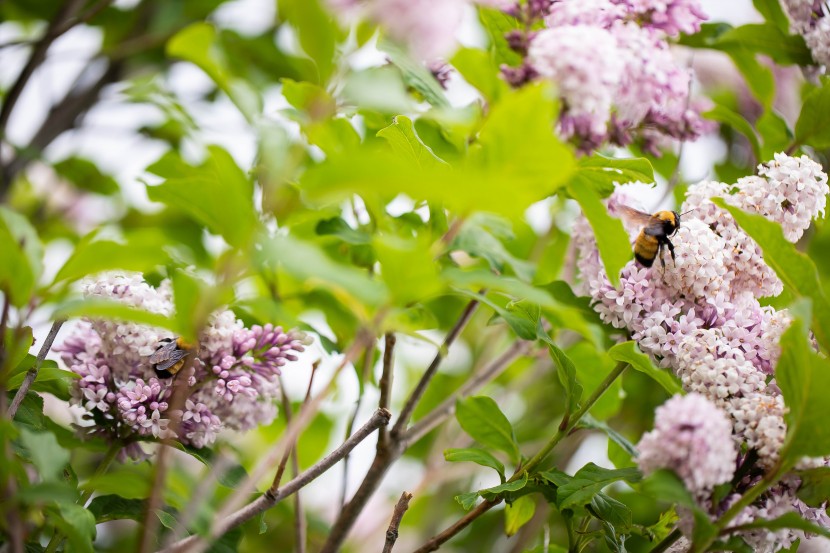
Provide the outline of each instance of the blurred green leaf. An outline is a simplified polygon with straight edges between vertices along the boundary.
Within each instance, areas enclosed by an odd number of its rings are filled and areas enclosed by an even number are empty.
[[[478,448],[465,448],[461,449],[448,449],[444,451],[444,457],[447,462],[473,462],[482,466],[494,469],[499,475],[502,481],[505,481],[504,473],[505,469],[504,465],[489,452]]]
[[[779,29],[777,25],[770,23],[748,24],[727,30],[718,37],[715,44],[721,48],[731,48],[735,47],[744,48],[768,56],[776,62],[783,65],[800,65],[804,66],[813,64],[812,56],[803,39],[800,35],[789,35]]]
[[[581,385],[586,396],[590,396],[613,370],[615,365],[614,361],[587,341],[582,341],[567,349],[567,354],[575,368],[577,379]],[[622,384],[622,379],[617,378],[603,393],[590,409],[589,413],[600,420],[606,420],[615,415],[621,408],[623,399]]]
[[[451,63],[466,81],[481,92],[485,100],[492,103],[498,101],[501,96],[507,92],[508,86],[506,82],[500,78],[498,69],[489,53],[478,49],[470,48],[460,48],[452,58]]]
[[[713,202],[729,211],[743,230],[758,243],[764,254],[764,262],[771,267],[782,281],[786,290],[795,297],[808,297],[812,301],[813,313],[812,329],[818,341],[826,351],[830,351],[830,307],[819,278],[818,271],[813,261],[806,255],[798,251],[795,245],[785,239],[781,226],[761,215],[747,213],[735,207],[729,206],[721,198],[714,198]]]
[[[740,114],[722,105],[718,105],[703,114],[708,119],[727,124],[747,138],[749,142],[756,160],[760,161],[762,159],[761,155],[761,145],[753,125]]]
[[[830,80],[824,79],[821,86],[811,91],[804,99],[798,119],[795,126],[795,135],[796,143],[800,145],[808,144],[812,147],[822,149],[830,147]]]
[[[23,216],[5,207],[0,206],[0,291],[7,293],[11,304],[17,307],[25,305],[29,300],[42,271],[43,255],[43,248],[35,230]]]
[[[606,434],[610,440],[615,443],[627,453],[631,457],[636,457],[637,453],[635,446],[627,439],[618,432],[603,422],[597,420],[588,413],[580,419],[579,424],[580,427],[600,430]]]
[[[515,256],[506,248],[505,243],[515,239],[515,235],[510,221],[502,217],[486,213],[475,213],[464,221],[452,244],[452,249],[462,250],[473,256],[487,260],[491,268],[499,274],[504,273],[506,266],[510,266],[520,279],[527,281],[532,280],[534,268],[532,264]]]
[[[620,219],[610,216],[596,191],[586,186],[571,186],[567,187],[571,196],[578,202],[594,233],[602,262],[609,280],[614,287],[619,286],[619,274],[622,269],[632,258],[633,254],[629,238]]]
[[[334,19],[324,8],[320,0],[278,0],[279,17],[283,20],[289,22],[296,32],[302,49],[316,64],[318,71],[319,84],[325,84],[331,75],[334,68],[334,61],[337,39],[340,32]]]
[[[253,235],[258,226],[259,217],[253,205],[253,187],[249,179],[225,150],[217,146],[208,146],[207,151],[208,155],[203,164],[197,167],[188,165],[174,153],[165,154],[160,160],[148,167],[147,171],[166,179],[161,185],[146,187],[150,199],[184,211],[191,217],[225,239],[231,246],[242,249],[248,246]]]
[[[685,393],[678,378],[668,370],[658,368],[653,365],[650,358],[641,352],[634,341],[628,341],[617,345],[609,349],[608,354],[611,358],[619,362],[629,363],[634,369],[645,374],[654,380],[664,388],[669,395],[680,394]]]
[[[511,48],[506,40],[505,35],[511,31],[522,29],[522,24],[514,17],[505,13],[502,9],[490,8],[481,6],[478,11],[482,25],[487,33],[490,43],[489,48],[493,55],[495,66],[500,67],[503,63],[512,66],[516,66],[522,63],[522,56]]]
[[[28,452],[32,463],[37,469],[43,481],[58,481],[65,467],[70,460],[70,454],[59,445],[54,435],[47,432],[36,433],[24,428],[20,428],[20,438],[21,442]]]
[[[785,34],[789,33],[788,22],[788,18],[781,6],[779,0],[753,0],[753,5],[758,12],[762,15],[767,22],[776,25],[781,32]]]
[[[754,53],[743,48],[731,48],[727,53],[743,76],[750,90],[765,109],[765,113],[771,110],[775,94],[775,78],[770,67],[760,62]],[[738,131],[747,134],[743,129]],[[722,120],[722,122],[730,123],[728,121]],[[772,0],[777,4],[778,0]]]
[[[179,525],[176,519],[172,514],[157,508],[154,512],[161,523],[165,528],[170,529],[176,529]]]
[[[137,465],[120,465],[101,475],[94,476],[80,487],[85,491],[92,491],[101,495],[117,495],[126,499],[145,499],[149,496],[151,484],[151,468],[149,464],[139,464]]]
[[[576,411],[580,402],[583,390],[582,386],[578,381],[576,377],[576,369],[570,358],[558,347],[544,330],[540,326],[538,329],[538,337],[548,344],[551,357],[554,361],[556,365],[558,378],[564,389],[566,395],[565,412],[568,416]]]
[[[77,188],[91,192],[104,195],[113,195],[119,191],[118,183],[110,176],[103,174],[96,164],[86,159],[77,157],[71,157],[54,164],[53,168],[59,176],[73,183]]]
[[[438,269],[433,259],[433,255],[429,244],[423,240],[408,240],[386,235],[379,235],[373,241],[373,247],[381,268],[381,276],[392,296],[401,305],[425,299],[436,294],[443,289],[443,285],[438,276]]]
[[[830,467],[825,466],[801,470],[795,472],[802,482],[798,490],[798,497],[808,505],[814,507],[820,507],[830,495]]]
[[[826,538],[830,538],[830,530],[822,526],[813,523],[803,518],[799,513],[794,512],[790,512],[772,519],[767,519],[759,518],[754,521],[739,525],[742,530],[761,529],[765,529],[773,531],[785,529],[794,529],[801,530],[807,533],[820,535]]]
[[[58,508],[60,516],[52,518],[52,522],[66,535],[71,547],[66,549],[76,552],[83,553],[93,553],[93,541],[96,536],[96,526],[95,519],[91,512],[83,507],[72,503],[59,503]]]
[[[604,198],[612,193],[616,184],[626,184],[632,182],[641,182],[645,184],[654,184],[654,170],[649,160],[645,158],[617,158],[605,157],[599,153],[579,159],[576,169],[571,177],[569,187],[588,187],[592,189],[600,196]]]
[[[378,49],[386,54],[391,62],[400,69],[405,83],[422,95],[425,100],[435,107],[440,108],[449,108],[450,104],[441,86],[423,63],[415,60],[407,53],[392,42],[381,37],[378,43]]]
[[[412,120],[405,116],[399,115],[394,117],[392,124],[377,132],[377,136],[386,139],[393,151],[402,158],[406,159],[415,166],[421,168],[428,168],[445,163],[433,151],[420,140],[413,126]]]
[[[781,454],[783,462],[795,463],[804,456],[818,457],[830,454],[830,427],[826,423],[826,406],[827,398],[830,393],[830,362],[816,354],[809,343],[807,330],[802,319],[796,319],[780,338],[781,356],[776,367],[776,382],[781,389],[788,411],[784,414],[787,425],[787,435]]]
[[[611,469],[605,469],[593,463],[589,463],[577,471],[572,480],[559,487],[557,493],[559,510],[583,506],[591,502],[592,498],[604,488],[612,483],[622,479],[632,482],[637,482],[643,477],[638,468]]]
[[[132,499],[127,499],[113,494],[96,496],[89,504],[88,509],[93,515],[97,523],[107,522],[111,520],[130,519],[142,522],[146,507],[146,502],[142,500]]]
[[[521,527],[531,520],[535,512],[536,504],[532,496],[526,495],[518,498],[505,506],[505,534],[509,537],[515,535]]]
[[[518,463],[520,455],[512,426],[493,399],[485,396],[473,396],[457,400],[456,405],[456,418],[461,426],[471,437],[484,446],[502,451],[508,454],[513,463]]]
[[[628,531],[632,523],[632,512],[626,505],[599,491],[592,497],[588,508],[592,515],[601,520],[605,521],[624,532]]]
[[[70,397],[70,389],[73,381],[82,377],[73,372],[61,369],[56,366],[48,366],[44,363],[39,370],[35,379],[30,388],[31,391],[49,393],[64,401],[68,401]],[[11,377],[7,384],[7,389],[12,390],[18,389],[22,384],[26,376],[26,372],[20,372]]]
[[[119,302],[100,299],[86,299],[82,300],[71,300],[58,305],[54,317],[64,319],[87,317],[129,321],[170,330],[175,332],[179,331],[179,327],[174,319],[166,316],[133,308]]]

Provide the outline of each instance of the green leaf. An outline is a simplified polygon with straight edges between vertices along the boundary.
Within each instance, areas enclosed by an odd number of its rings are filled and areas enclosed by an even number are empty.
[[[86,491],[93,491],[98,494],[105,495],[117,495],[126,499],[145,499],[149,497],[151,482],[151,468],[149,464],[141,464],[139,465],[121,465],[111,469],[107,473],[93,477],[80,487]]]
[[[53,283],[64,281],[75,281],[92,274],[114,269],[120,269],[128,271],[149,272],[159,265],[165,264],[170,258],[165,248],[170,239],[157,229],[141,229],[129,233],[120,241],[98,239],[97,233],[87,234],[76,246],[72,254],[57,273]]]
[[[641,182],[647,184],[654,184],[654,169],[647,158],[611,158],[597,154],[579,159],[576,170],[571,177],[570,186],[575,188],[580,187],[588,187],[604,198],[612,193],[616,184],[624,184],[632,182]]]
[[[87,159],[76,157],[71,157],[54,164],[53,169],[63,178],[71,182],[78,188],[91,192],[104,195],[112,195],[119,191],[119,187],[117,182],[112,177],[101,172],[97,165]]]
[[[129,519],[138,521],[142,521],[146,507],[146,502],[142,500],[132,499],[127,499],[113,494],[96,496],[89,504],[88,509],[93,515],[97,523],[107,522],[112,520]]]
[[[743,48],[735,48],[727,51],[727,53],[743,76],[749,89],[765,109],[765,114],[771,110],[775,94],[775,78],[770,67],[758,61],[754,53]],[[765,155],[762,159],[769,159]],[[746,134],[744,130],[739,131]],[[721,121],[728,123],[730,121]]]
[[[505,469],[504,465],[489,452],[478,448],[464,448],[462,449],[448,449],[444,451],[444,457],[446,461],[453,462],[473,462],[482,466],[494,469],[499,475],[502,481],[505,481],[504,473]]]
[[[345,220],[340,217],[333,217],[335,218],[321,220],[316,224],[315,231],[317,235],[331,235],[336,236],[346,243],[352,245],[366,245],[371,243],[372,238],[370,234],[366,232],[352,228]]]
[[[616,361],[629,363],[634,369],[645,374],[654,380],[664,388],[670,395],[681,394],[685,393],[677,377],[668,370],[660,369],[654,366],[648,356],[639,351],[636,342],[632,341],[628,341],[614,346],[608,351],[608,355]]]
[[[478,491],[460,494],[455,496],[455,500],[461,505],[464,510],[468,510],[472,508],[475,504],[479,496]]]
[[[716,40],[716,46],[722,49],[735,48],[745,48],[755,52],[767,55],[776,62],[783,65],[799,65],[804,66],[813,64],[812,56],[803,39],[800,35],[789,35],[781,31],[776,24],[769,23],[761,24],[746,24],[723,32]]]
[[[757,519],[751,522],[739,525],[742,530],[756,529],[766,529],[774,531],[785,529],[797,529],[812,534],[816,534],[830,539],[830,530],[822,526],[817,525],[804,519],[797,512],[789,512],[773,519]]]
[[[506,247],[504,243],[515,240],[512,222],[502,217],[487,213],[476,213],[464,221],[452,244],[452,249],[465,251],[472,256],[485,259],[493,270],[502,275],[509,265],[520,279],[528,281],[533,277],[534,265],[514,256]]]
[[[589,462],[575,474],[572,480],[559,487],[557,494],[559,510],[583,506],[591,502],[592,498],[604,488],[612,483],[623,479],[633,482],[639,481],[643,476],[637,468],[605,469]]]
[[[49,393],[64,401],[68,401],[70,397],[70,388],[74,380],[80,379],[79,375],[73,372],[58,368],[56,363],[52,362],[47,365],[48,361],[44,361],[38,372],[35,380],[30,387],[30,391]],[[25,378],[27,372],[19,372],[9,379],[6,387],[10,390],[16,390],[21,386]]]
[[[591,514],[597,518],[606,522],[623,532],[627,532],[632,524],[632,514],[630,509],[624,504],[612,498],[604,493],[600,492],[593,496],[590,503],[587,508]]]
[[[485,396],[473,396],[457,400],[456,405],[456,416],[461,426],[471,437],[484,446],[506,452],[514,463],[518,462],[520,456],[513,429],[509,421],[499,408],[494,400]]]
[[[56,318],[66,319],[78,317],[101,318],[128,321],[166,329],[176,332],[179,328],[174,320],[169,317],[133,308],[119,302],[113,301],[93,299],[72,300],[59,304],[55,313]]]
[[[790,146],[794,138],[794,136],[785,119],[771,109],[767,109],[756,121],[755,126],[763,140],[762,159],[772,159],[775,153],[787,150]]]
[[[513,481],[509,481],[503,484],[489,488],[484,489],[477,492],[485,499],[492,500],[497,498],[508,492],[515,492],[520,490],[526,486],[528,482],[528,477],[526,473],[523,473],[519,479]]]
[[[60,517],[55,517],[52,521],[67,537],[71,547],[66,549],[76,552],[87,553],[93,553],[93,541],[96,535],[96,526],[95,519],[91,512],[79,505],[71,503],[59,503],[58,506]]]
[[[583,389],[585,395],[589,396],[600,387],[605,379],[614,369],[616,364],[611,358],[600,351],[592,344],[586,341],[582,341],[573,345],[566,351],[576,370],[576,376]],[[622,405],[623,396],[622,379],[617,378],[608,386],[590,409],[588,413],[601,420],[607,420],[618,413]]]
[[[618,432],[603,422],[597,420],[589,414],[585,414],[579,421],[579,427],[585,428],[596,429],[600,430],[606,434],[611,441],[621,447],[630,457],[634,457],[638,454],[635,446],[627,439]]]
[[[393,298],[400,305],[406,305],[436,295],[445,288],[438,275],[438,268],[434,260],[430,243],[422,239],[404,239],[388,235],[376,236],[373,242],[373,248],[380,263],[380,270],[381,276]]]
[[[789,34],[788,19],[781,6],[779,0],[753,0],[753,5],[756,9],[764,18],[767,22],[776,25],[781,33],[785,34]]]
[[[451,63],[466,81],[481,92],[484,98],[490,103],[496,102],[508,89],[506,82],[500,78],[498,70],[490,54],[479,49],[469,48],[461,48],[452,58]]]
[[[24,428],[20,428],[20,439],[22,444],[27,450],[32,463],[37,469],[43,481],[59,481],[64,468],[70,460],[70,454],[59,445],[54,435],[48,432],[36,433]]]
[[[514,17],[503,12],[503,10],[492,8],[487,8],[480,6],[478,11],[482,25],[487,33],[490,40],[490,50],[494,59],[494,63],[495,67],[499,67],[503,64],[514,66],[520,65],[523,61],[521,55],[513,50],[506,41],[505,35],[512,30],[517,30],[522,28],[522,24]]]
[[[796,298],[807,297],[812,300],[813,312],[813,320],[812,329],[825,351],[830,351],[830,306],[823,290],[816,266],[810,258],[796,249],[795,245],[785,239],[781,226],[761,215],[751,214],[726,204],[723,199],[715,198],[713,202],[729,211],[739,225],[763,250],[765,263],[771,267],[782,281],[786,291]]]
[[[693,498],[684,485],[681,479],[673,472],[667,469],[661,469],[651,474],[644,479],[641,485],[641,490],[647,495],[664,502],[671,503],[687,507],[695,507],[696,504]]]
[[[602,262],[609,280],[614,287],[619,286],[619,274],[621,270],[633,257],[630,241],[621,221],[609,214],[598,193],[589,186],[575,186],[571,185],[567,188],[571,196],[578,202],[594,233]]]
[[[324,88],[309,82],[299,82],[286,78],[281,80],[282,86],[282,93],[288,103],[292,106],[308,115],[311,120],[327,119],[335,116],[337,108],[336,101]]]
[[[740,114],[722,105],[716,105],[714,108],[702,114],[708,119],[724,123],[732,127],[736,131],[744,135],[748,140],[751,146],[756,160],[761,160],[761,145],[755,130],[753,126]]]
[[[804,323],[801,319],[796,319],[780,338],[781,355],[776,368],[776,381],[782,392],[787,408],[785,419],[787,423],[787,435],[782,451],[782,460],[794,463],[804,456],[817,457],[830,454],[830,427],[826,421],[827,398],[830,394],[830,362],[816,354],[810,345]]]
[[[393,123],[377,132],[377,136],[385,139],[389,144],[394,152],[402,158],[406,159],[415,166],[421,168],[429,168],[445,163],[429,147],[422,142],[413,126],[412,120],[405,116],[400,115],[393,117]]]
[[[518,498],[511,503],[505,506],[505,534],[509,537],[515,535],[521,527],[531,520],[535,512],[536,504],[532,496],[526,495]]]
[[[813,507],[820,507],[830,495],[830,467],[825,466],[797,471],[796,473],[801,480],[801,485],[798,490],[798,497],[807,504]]]
[[[171,529],[175,529],[178,525],[176,518],[172,514],[157,508],[154,512],[161,523],[165,528]]]
[[[253,205],[253,187],[249,179],[225,150],[217,146],[208,146],[207,158],[202,165],[195,167],[187,165],[174,153],[168,153],[146,170],[166,179],[161,185],[146,187],[150,199],[184,211],[192,218],[207,227],[210,231],[222,236],[232,247],[247,248],[260,220]]]
[[[808,144],[813,148],[824,149],[830,147],[830,80],[824,79],[821,86],[811,91],[804,99],[799,117],[795,126],[795,133],[796,143],[801,145]]]
[[[540,327],[537,329],[538,337],[548,344],[551,357],[554,361],[556,365],[558,378],[564,389],[566,395],[565,412],[570,415],[577,410],[582,394],[583,389],[576,377],[576,369],[573,363],[570,359],[553,341],[547,333]]]
[[[378,43],[378,49],[387,54],[390,61],[400,69],[405,83],[422,95],[424,99],[436,108],[449,108],[451,104],[447,98],[442,87],[424,64],[415,60],[406,52],[390,41],[383,38]]]
[[[0,291],[7,293],[11,304],[17,307],[21,307],[28,303],[42,270],[43,249],[36,232],[29,222],[19,214],[5,207],[0,206]]]

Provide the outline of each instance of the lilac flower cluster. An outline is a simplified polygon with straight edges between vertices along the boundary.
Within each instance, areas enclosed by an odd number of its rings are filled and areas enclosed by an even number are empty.
[[[780,353],[779,339],[792,320],[787,311],[760,305],[759,298],[778,295],[784,287],[772,269],[765,264],[761,249],[735,222],[729,213],[712,202],[710,197],[721,196],[728,204],[762,215],[780,224],[788,240],[797,241],[816,217],[823,216],[830,187],[820,166],[805,156],[798,157],[776,154],[774,160],[759,166],[759,175],[740,179],[734,184],[704,182],[690,186],[681,211],[693,210],[673,237],[677,262],[656,260],[653,268],[644,268],[632,261],[621,271],[619,288],[613,288],[605,274],[590,227],[583,218],[574,227],[574,249],[581,253],[577,264],[582,277],[577,291],[592,298],[592,304],[605,322],[625,331],[659,366],[673,368],[687,392],[700,394],[729,416],[735,442],[753,451],[760,469],[772,466],[777,459],[787,431],[783,415],[787,409],[773,376]],[[704,493],[707,488],[695,487],[695,482],[713,482],[723,475],[707,465],[699,465],[712,473],[686,481],[693,493]],[[785,501],[788,509],[809,512],[817,519],[826,516],[823,509],[811,510],[797,499]],[[609,211],[616,214],[618,205],[631,203],[618,192],[609,201]],[[626,226],[633,238],[641,228]],[[826,460],[816,459],[804,463],[825,464]],[[649,441],[647,451],[657,446]],[[796,483],[787,488],[794,493]]]
[[[505,68],[505,78],[515,86],[538,76],[556,82],[564,105],[559,124],[560,134],[575,141],[582,151],[590,151],[607,142],[625,146],[639,136],[648,150],[657,153],[667,138],[693,140],[708,128],[697,109],[690,101],[691,71],[678,65],[671,53],[667,38],[682,32],[696,32],[705,16],[695,0],[561,0],[548,5],[545,28],[529,36],[525,64],[519,68]],[[525,54],[523,41],[514,41],[520,52]],[[520,15],[530,17],[524,10]]]
[[[716,485],[732,479],[737,451],[732,436],[732,425],[726,414],[702,395],[692,393],[685,396],[674,396],[655,411],[655,429],[643,435],[638,445],[639,455],[637,459],[638,466],[646,474],[662,468],[674,468],[690,490],[710,492]]]
[[[199,349],[187,373],[179,373],[176,378],[187,382],[187,396],[182,414],[170,411],[173,379],[159,379],[147,360],[164,338],[176,338],[168,331],[139,324],[95,319],[80,323],[71,335],[56,348],[66,365],[81,377],[73,390],[73,403],[85,409],[85,418],[96,422],[89,430],[113,438],[172,438],[171,419],[176,414],[181,420],[178,439],[184,444],[200,447],[211,445],[221,429],[245,430],[271,422],[276,415],[275,402],[279,392],[277,377],[282,366],[297,359],[296,353],[303,351],[308,339],[304,334],[269,325],[245,328],[229,310],[213,313],[208,325],[199,337]],[[127,305],[169,317],[174,311],[170,283],[164,280],[159,287],[152,287],[138,274],[107,274],[84,288],[85,296],[120,301]],[[129,454],[140,455],[140,449],[132,448]]]
[[[792,32],[802,35],[811,51],[814,61],[820,65],[825,66],[830,65],[830,19],[828,19],[828,8],[824,0],[784,0],[783,4],[790,18],[790,28]]]

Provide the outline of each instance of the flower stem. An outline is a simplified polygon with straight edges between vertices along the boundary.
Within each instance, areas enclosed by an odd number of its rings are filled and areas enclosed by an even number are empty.
[[[668,535],[662,540],[658,543],[654,549],[652,549],[650,553],[662,553],[667,550],[682,536],[682,532],[678,529],[675,529]]]

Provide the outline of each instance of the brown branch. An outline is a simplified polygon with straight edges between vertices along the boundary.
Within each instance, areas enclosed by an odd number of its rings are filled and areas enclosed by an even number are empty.
[[[385,338],[382,372],[381,377],[378,384],[380,391],[379,407],[389,409],[391,402],[391,388],[394,376],[393,373],[394,365],[394,350],[396,343],[396,337],[394,333],[386,333]],[[379,446],[385,446],[389,438],[387,428],[381,428],[379,435]]]
[[[29,389],[36,378],[40,368],[54,341],[64,321],[62,320],[56,320],[53,324],[39,352],[34,365],[28,370],[23,382],[14,397],[7,413],[9,419],[13,419],[20,405],[28,392]],[[5,335],[1,337],[5,341]]]
[[[391,432],[392,438],[397,441],[405,430],[416,407],[423,395],[429,383],[437,371],[448,349],[462,331],[471,318],[479,303],[478,300],[473,299],[467,305],[459,318],[446,336],[442,345],[431,363],[410,395],[401,411]]]
[[[409,443],[415,443],[442,423],[448,417],[454,413],[456,401],[473,393],[489,382],[496,378],[517,359],[528,352],[534,343],[527,341],[517,341],[482,371],[475,375],[454,393],[417,422],[404,435],[404,442]]]
[[[272,493],[277,492],[289,458],[296,449],[297,436],[294,441],[287,446],[279,465],[270,489]],[[292,420],[293,414],[288,398],[284,390],[281,379],[279,382],[280,387],[282,404],[286,419],[286,424],[290,424]],[[303,409],[310,399],[313,382],[319,363],[317,362],[313,364],[306,392],[301,409]],[[294,474],[297,474],[296,469]]]
[[[448,528],[430,539],[413,553],[425,553],[435,551],[444,543],[460,532],[480,516],[488,511],[493,507],[499,504],[503,500],[498,499],[494,500],[486,500],[481,503],[475,508]]]
[[[393,515],[386,533],[386,538],[384,547],[382,553],[391,553],[396,541],[398,537],[398,532],[403,516],[409,507],[409,503],[412,498],[412,494],[408,492],[404,491],[394,508]]]
[[[292,495],[324,473],[349,453],[361,442],[379,428],[389,423],[392,414],[387,410],[378,409],[366,424],[335,450],[323,459],[293,479],[275,493],[266,492],[250,503],[215,525],[211,532],[214,536],[223,534],[272,507],[277,503]],[[195,535],[182,540],[163,550],[164,553],[183,552],[189,550],[202,540],[201,536]]]
[[[364,358],[361,379],[359,383],[358,397],[356,401],[351,415],[347,423],[345,434],[347,438],[353,432],[354,426],[362,404],[364,383],[368,380],[373,366],[375,344],[373,340],[372,342],[368,344],[364,353]],[[348,481],[350,456],[348,454],[343,460],[343,477],[339,505],[342,507],[346,502],[346,497],[348,489]]]
[[[295,515],[294,519],[295,537],[295,549],[296,553],[304,553],[306,541],[306,523],[303,511],[301,495],[298,491],[294,496],[294,505]],[[289,424],[293,415],[289,399],[286,393],[281,379],[279,379],[280,390],[281,394],[281,400],[286,419],[286,423]],[[298,454],[296,440],[292,447],[289,449],[292,468],[292,474],[296,477],[299,473]],[[313,364],[312,369],[304,402],[305,403],[309,400],[314,376],[316,372],[317,364]],[[274,493],[278,488],[282,476],[278,472],[271,489]]]

